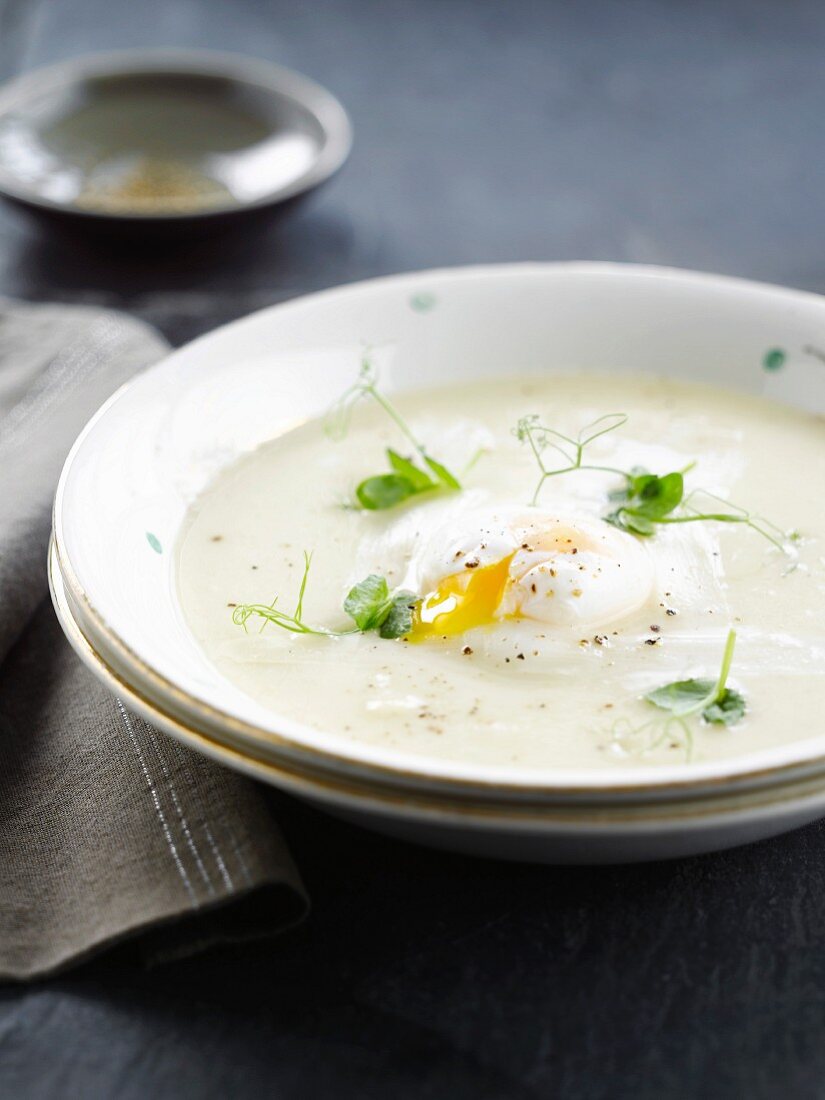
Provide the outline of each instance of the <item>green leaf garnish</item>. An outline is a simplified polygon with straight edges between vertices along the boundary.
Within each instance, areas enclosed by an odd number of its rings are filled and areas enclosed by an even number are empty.
[[[621,506],[604,518],[617,527],[645,536],[654,535],[656,524],[674,511],[682,501],[684,494],[684,480],[681,472],[674,472],[661,476],[643,472],[633,472],[627,476],[627,487],[622,491],[611,494],[612,500],[622,500]]]
[[[383,639],[397,639],[407,635],[412,631],[414,611],[420,600],[414,593],[402,589],[392,597],[390,608],[386,616],[380,624],[379,633]]]
[[[720,697],[708,705],[707,700],[714,688],[714,681],[703,679],[692,679],[672,683],[647,694],[645,698],[662,709],[678,712],[688,711],[695,705],[701,703],[702,714],[707,722],[729,725],[739,720],[745,713],[745,701],[740,693],[732,689],[725,689]]]
[[[731,725],[743,718],[746,712],[746,705],[744,697],[738,692],[732,689],[726,689],[716,702],[705,708],[702,713],[707,722],[720,724]]]
[[[373,573],[351,589],[344,603],[344,608],[362,632],[376,628],[383,639],[396,639],[410,633],[413,623],[413,613],[420,599],[413,593],[404,589],[390,595],[386,579]]]
[[[391,448],[386,451],[392,474],[370,476],[356,487],[356,496],[362,507],[368,510],[386,510],[417,494],[439,489],[460,490],[461,485],[458,479],[446,466],[430,456],[393,405],[377,388],[377,373],[368,359],[364,358],[357,382],[342,395],[327,415],[326,430],[331,438],[339,440],[346,435],[354,406],[363,398],[373,399],[395,423],[414,449],[414,458],[407,458]]]
[[[700,714],[705,722],[730,726],[743,718],[746,712],[746,702],[741,693],[726,686],[734,652],[736,635],[732,628],[728,633],[719,676],[714,680],[696,678],[672,682],[645,694],[644,699],[666,713],[667,717],[636,724],[625,717],[617,719],[612,728],[612,738],[618,742],[641,742],[641,750],[644,754],[654,751],[665,742],[684,747],[686,759],[690,760],[693,749],[693,735],[690,719]]]
[[[411,485],[413,492],[425,491],[435,487],[434,483],[427,473],[422,470],[411,461],[389,447],[386,452],[390,465],[396,474],[406,479]]]
[[[355,624],[354,628],[339,630],[308,625],[302,618],[302,609],[312,557],[304,552],[305,566],[295,610],[290,614],[277,609],[277,597],[270,605],[252,604],[239,605],[233,609],[233,622],[247,630],[249,619],[256,617],[262,620],[262,631],[270,622],[292,633],[332,637],[339,637],[376,630],[383,639],[398,639],[410,633],[413,623],[413,614],[420,598],[406,589],[391,593],[386,578],[376,574],[371,574],[352,588],[345,598],[343,609]]]
[[[429,468],[436,476],[441,485],[453,490],[460,490],[461,486],[458,480],[444,465],[428,455],[424,454],[424,460]]]
[[[653,474],[646,474],[634,477],[631,483],[630,501],[633,502],[637,511],[649,518],[656,519],[668,514],[682,501],[684,490],[683,475],[679,472],[673,472],[660,477]]]
[[[675,712],[689,709],[700,699],[703,703],[714,687],[714,681],[703,679],[690,679],[681,681],[676,681],[656,689],[646,694],[645,698],[662,709]]]
[[[793,556],[792,544],[799,539],[798,532],[786,533],[765,519],[702,489],[697,489],[684,496],[684,476],[696,463],[691,463],[683,470],[657,475],[636,466],[629,471],[584,462],[585,448],[596,439],[623,426],[627,420],[626,414],[607,414],[581,429],[574,439],[542,424],[536,415],[521,418],[513,431],[519,440],[529,445],[540,469],[540,476],[530,504],[536,505],[543,486],[549,478],[582,469],[614,474],[624,480],[623,486],[608,493],[608,498],[619,506],[603,517],[608,523],[641,537],[652,537],[658,525],[695,522],[737,523],[751,528],[788,556]],[[549,466],[545,460],[547,449],[562,455],[568,464],[556,467]],[[727,510],[721,511],[714,507],[699,508],[695,502],[703,497],[724,506]]]
[[[370,510],[383,510],[393,507],[402,502],[419,491],[408,478],[395,474],[386,474],[367,478],[356,487],[356,496],[363,509]]]
[[[376,574],[371,574],[352,588],[344,601],[344,611],[353,619],[360,630],[365,631],[371,629],[379,622],[389,603],[389,591],[386,579]]]
[[[732,661],[737,633],[732,628],[728,634],[719,677],[715,681],[704,679],[691,679],[672,682],[646,694],[645,699],[661,709],[668,711],[676,718],[684,719],[700,713],[706,722],[717,724],[732,725],[743,717],[746,711],[745,699],[738,691],[725,687]]]

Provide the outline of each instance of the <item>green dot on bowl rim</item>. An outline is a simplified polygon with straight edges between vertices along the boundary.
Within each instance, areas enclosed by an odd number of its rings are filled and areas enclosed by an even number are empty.
[[[420,292],[411,296],[409,302],[411,308],[418,312],[427,312],[435,307],[437,299],[432,293],[424,292]]]
[[[780,348],[772,348],[767,351],[763,357],[762,364],[765,370],[773,372],[779,370],[784,366],[786,358],[786,352]]]

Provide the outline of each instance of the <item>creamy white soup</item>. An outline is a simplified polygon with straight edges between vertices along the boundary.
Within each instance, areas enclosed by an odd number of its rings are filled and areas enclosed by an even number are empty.
[[[178,549],[179,597],[190,629],[220,673],[274,712],[350,740],[455,760],[539,767],[613,767],[700,762],[739,755],[821,732],[825,693],[825,426],[820,419],[739,393],[654,378],[572,374],[472,384],[400,395],[384,408],[373,390],[351,406],[349,422],[314,421],[273,440],[226,469],[192,506]]]

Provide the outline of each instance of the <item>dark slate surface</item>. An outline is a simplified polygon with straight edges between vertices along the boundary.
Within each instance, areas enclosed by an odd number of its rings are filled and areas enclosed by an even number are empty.
[[[597,258],[676,264],[825,290],[823,239],[825,143],[825,7],[815,1],[499,3],[464,0],[322,0],[301,4],[255,0],[0,0],[0,76],[91,49],[144,44],[210,45],[264,55],[309,73],[335,90],[351,110],[356,128],[356,152],[342,174],[302,209],[245,240],[212,239],[169,255],[134,256],[40,234],[16,213],[0,212],[0,292],[32,299],[103,302],[132,310],[157,324],[176,344],[257,307],[319,287],[398,270],[482,260]],[[611,869],[548,869],[474,861],[420,850],[369,835],[275,796],[274,802],[314,898],[314,914],[304,927],[272,943],[145,972],[125,953],[105,958],[57,981],[0,993],[0,1094],[11,1097],[547,1097],[820,1097],[825,1066],[825,835],[820,825],[748,849],[668,864]]]

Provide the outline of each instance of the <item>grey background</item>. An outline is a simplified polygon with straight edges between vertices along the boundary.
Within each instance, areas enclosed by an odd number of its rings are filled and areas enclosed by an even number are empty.
[[[16,212],[0,211],[0,294],[120,305],[149,319],[176,344],[259,306],[343,281],[418,267],[485,261],[596,258],[660,263],[718,271],[824,290],[825,6],[815,1],[496,3],[479,0],[320,0],[298,4],[257,0],[0,0],[0,77],[91,49],[154,44],[211,46],[259,54],[306,72],[331,87],[351,110],[357,137],[345,170],[303,208],[242,240],[213,239],[168,255],[133,256],[40,234]],[[316,904],[305,927],[271,944],[144,973],[125,951],[48,984],[0,993],[0,1093],[11,1096],[539,1097],[822,1096],[825,1067],[825,835],[820,825],[745,850],[668,864],[612,869],[547,869],[471,861],[396,844],[342,825],[275,795],[273,801]]]

